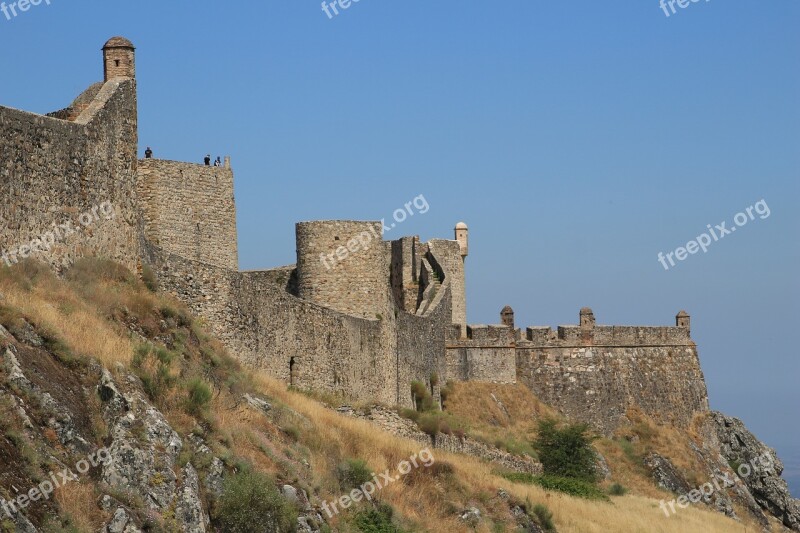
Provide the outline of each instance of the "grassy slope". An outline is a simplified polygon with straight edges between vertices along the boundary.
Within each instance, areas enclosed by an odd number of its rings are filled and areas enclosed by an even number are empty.
[[[79,360],[94,359],[117,374],[119,364],[129,369],[144,338],[177,356],[168,359],[170,385],[159,389],[154,401],[182,437],[193,431],[202,436],[231,469],[242,460],[282,481],[305,487],[315,502],[330,501],[343,493],[336,476],[336,466],[345,458],[362,457],[376,473],[395,466],[420,449],[418,443],[397,438],[364,422],[337,414],[306,395],[294,392],[259,371],[242,371],[224,353],[218,343],[202,334],[202,327],[168,296],[152,294],[142,284],[109,264],[89,261],[77,267],[65,282],[30,264],[0,271],[1,319],[6,325],[20,316],[62,342],[65,352]],[[515,524],[507,503],[496,496],[501,487],[519,502],[544,503],[552,510],[559,532],[718,532],[747,531],[745,527],[717,513],[698,508],[684,510],[668,520],[658,511],[656,499],[666,497],[644,481],[625,452],[611,453],[616,445],[606,442],[610,465],[637,494],[614,499],[612,503],[592,502],[550,493],[536,487],[515,484],[496,476],[490,466],[472,458],[435,452],[438,468],[427,469],[384,488],[378,497],[395,508],[398,524],[409,530],[457,531],[466,529],[456,513],[475,505],[485,517],[477,531],[512,531]],[[524,442],[530,438],[535,418],[552,413],[525,388],[464,384],[448,402],[449,410],[468,421],[472,431],[490,441],[500,438]],[[89,482],[57,497],[61,512],[70,515],[80,531],[91,531],[103,517],[93,506],[101,490]],[[186,407],[187,383],[198,377],[212,385],[214,395],[208,407],[199,412]],[[275,407],[267,417],[241,404],[242,392],[258,392],[271,400]],[[330,522],[337,530],[352,531],[353,508]],[[139,374],[156,375],[153,357],[139,363]],[[508,413],[507,415],[487,393],[494,392]]]

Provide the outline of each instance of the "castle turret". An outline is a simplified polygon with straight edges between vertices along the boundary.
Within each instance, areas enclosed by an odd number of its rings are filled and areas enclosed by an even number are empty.
[[[594,315],[592,309],[588,307],[585,307],[580,310],[579,317],[579,324],[582,329],[593,329],[596,323]]]
[[[676,326],[679,327],[686,328],[690,330],[691,323],[690,316],[685,310],[681,310],[676,316]]]
[[[509,306],[505,306],[502,310],[500,315],[501,317],[501,323],[504,325],[509,326],[512,330],[515,329],[515,324],[514,313],[513,309]]]
[[[131,79],[135,78],[135,49],[132,43],[128,39],[118,36],[108,40],[103,47],[104,67],[104,81],[108,81],[115,78],[124,78]]]
[[[455,227],[455,239],[459,244],[461,251],[461,256],[465,258],[468,254],[468,229],[467,225],[463,222],[459,222]]]

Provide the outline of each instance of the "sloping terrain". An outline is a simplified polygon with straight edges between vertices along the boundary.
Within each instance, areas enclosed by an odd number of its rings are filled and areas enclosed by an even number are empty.
[[[151,292],[152,274],[145,269],[144,283],[119,265],[99,260],[82,260],[60,277],[31,261],[0,271],[0,469],[0,531],[134,532],[139,531],[327,531],[358,532],[421,531],[542,531],[547,508],[558,532],[724,532],[753,530],[752,519],[734,503],[740,522],[703,506],[691,506],[666,519],[659,509],[659,500],[675,497],[657,488],[640,460],[655,451],[703,480],[702,459],[690,460],[693,438],[689,435],[674,435],[643,420],[626,435],[597,443],[612,473],[605,485],[620,481],[633,492],[604,501],[582,499],[505,479],[497,464],[466,455],[445,452],[421,441],[397,436],[372,423],[339,413],[319,400],[238,365],[189,313],[170,296]],[[512,454],[527,454],[537,419],[556,415],[523,387],[465,384],[453,386],[446,403],[449,416],[462,421],[469,437]],[[361,486],[370,497],[353,492]]]

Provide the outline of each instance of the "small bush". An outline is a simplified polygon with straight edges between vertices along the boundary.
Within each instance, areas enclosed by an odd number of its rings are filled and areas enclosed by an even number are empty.
[[[609,488],[609,494],[613,496],[622,496],[627,493],[627,489],[619,483],[613,483]]]
[[[155,273],[152,268],[148,265],[144,265],[142,269],[142,273],[141,277],[144,284],[150,292],[157,292],[158,286],[158,281]]]
[[[555,532],[556,530],[555,525],[552,519],[553,516],[551,511],[543,504],[536,504],[533,508],[533,513],[537,521],[542,528],[547,532]]]
[[[525,484],[534,484],[546,489],[560,492],[587,499],[609,501],[608,496],[594,484],[577,479],[547,475],[537,476],[526,473],[508,473],[501,476],[513,482]]]
[[[297,521],[297,510],[285,500],[275,486],[273,480],[266,476],[252,471],[245,471],[227,477],[224,483],[222,494],[214,514],[223,533],[249,533],[253,531],[257,523],[260,530],[288,533],[293,531]]]
[[[596,438],[589,435],[589,427],[585,424],[571,424],[559,429],[555,420],[547,419],[539,422],[538,435],[533,445],[544,468],[544,473],[553,476],[577,479],[592,483],[596,482],[598,477],[596,469],[597,456],[590,443]]]
[[[440,393],[442,405],[442,409],[446,409],[446,403],[448,398],[453,394],[455,385],[453,381],[448,381],[445,386],[441,388]]]
[[[201,378],[194,378],[187,384],[188,396],[188,410],[193,413],[197,414],[203,411],[211,400],[212,398],[212,392],[210,387]]]
[[[348,491],[359,487],[367,482],[372,480],[373,476],[372,471],[364,460],[358,459],[348,459],[337,466],[337,477],[342,489]]]
[[[441,421],[440,417],[435,414],[423,414],[418,421],[418,425],[421,430],[425,433],[431,436],[437,435],[441,430]]]
[[[363,533],[404,533],[401,529],[394,525],[392,520],[393,514],[393,510],[389,505],[381,504],[374,508],[369,509],[359,512],[355,517],[354,522],[359,531]]]
[[[430,394],[425,384],[419,381],[413,381],[411,384],[411,392],[415,407],[419,411],[423,411],[425,409],[426,399],[429,407],[433,403],[430,399]]]

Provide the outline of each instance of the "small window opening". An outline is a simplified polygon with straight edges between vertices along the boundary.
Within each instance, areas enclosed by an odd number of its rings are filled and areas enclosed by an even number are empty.
[[[120,66],[120,60],[115,60],[115,66],[118,67]]]

